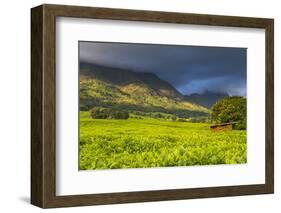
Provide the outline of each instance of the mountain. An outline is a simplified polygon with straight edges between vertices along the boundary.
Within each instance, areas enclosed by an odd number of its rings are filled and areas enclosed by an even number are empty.
[[[172,86],[167,82],[159,78],[156,74],[147,72],[134,72],[127,70],[115,68],[106,67],[95,65],[84,63],[80,63],[80,76],[82,76],[102,81],[109,84],[115,85],[119,87],[125,87],[130,84],[148,86],[159,94],[157,95],[169,97],[179,100],[183,98],[182,94],[180,93]]]
[[[84,63],[80,63],[79,73],[80,83],[80,110],[87,110],[95,106],[112,107],[129,110],[130,111],[155,112],[161,112],[173,114],[182,117],[203,116],[209,114],[209,110],[204,107],[186,100],[184,96],[179,92],[169,83],[161,79],[155,73],[141,72],[134,72],[129,70],[107,67]]]
[[[201,94],[195,93],[194,93],[190,95],[185,95],[185,100],[188,101],[204,106],[208,108],[210,108],[219,100],[226,97],[228,97],[230,96],[226,93],[219,92],[215,92],[209,91],[208,90]]]

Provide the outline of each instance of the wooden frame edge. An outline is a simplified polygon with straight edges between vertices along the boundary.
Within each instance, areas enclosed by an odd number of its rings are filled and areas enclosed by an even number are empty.
[[[42,181],[43,183],[43,178],[42,157],[43,153],[42,144],[43,144],[42,137],[42,92],[42,67],[43,59],[42,55],[43,47],[43,9],[42,5],[32,9],[31,12],[31,203],[37,206],[43,207],[43,198],[44,200],[43,191],[44,191]]]
[[[83,7],[45,4],[31,9],[31,125],[31,203],[39,207],[44,208],[108,204],[173,200],[242,195],[267,194],[274,192],[274,115],[273,109],[274,103],[274,32],[274,20],[272,19],[226,16],[164,12],[120,9],[102,8]],[[266,32],[266,148],[266,183],[258,185],[229,186],[187,189],[179,189],[151,191],[114,193],[85,195],[56,196],[55,159],[55,117],[55,91],[56,83],[55,74],[55,20],[59,16],[82,18],[94,18],[118,20],[139,21],[187,24],[260,28],[264,28]]]
[[[265,149],[266,155],[266,183],[268,187],[268,191],[270,191],[270,193],[274,193],[274,20],[271,18],[265,28],[266,57],[265,55],[266,67],[265,71],[266,79],[266,113],[265,119],[266,129],[266,134],[265,138],[266,144],[266,151]]]

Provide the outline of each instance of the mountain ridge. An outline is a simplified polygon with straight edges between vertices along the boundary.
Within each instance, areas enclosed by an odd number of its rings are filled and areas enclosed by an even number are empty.
[[[219,100],[226,97],[229,97],[229,94],[224,92],[215,92],[207,90],[202,93],[193,93],[189,95],[185,95],[185,100],[190,101],[197,104],[201,105],[205,107],[210,108]]]
[[[123,86],[129,83],[143,83],[148,85],[152,88],[160,93],[160,95],[171,96],[174,98],[181,99],[185,97],[171,85],[166,81],[159,78],[156,74],[149,72],[136,72],[124,69],[108,67],[86,63],[82,63],[80,66],[80,75],[85,75],[89,77],[93,77],[99,80],[106,81],[104,82],[120,85],[118,86]]]
[[[89,109],[95,106],[116,107],[125,108],[131,111],[139,111],[162,112],[174,114],[180,117],[203,116],[209,115],[209,110],[201,105],[187,101],[181,93],[169,83],[159,78],[156,74],[147,72],[135,72],[128,70],[116,68],[112,68],[96,65],[82,63],[79,67],[80,87],[80,108],[85,109]]]

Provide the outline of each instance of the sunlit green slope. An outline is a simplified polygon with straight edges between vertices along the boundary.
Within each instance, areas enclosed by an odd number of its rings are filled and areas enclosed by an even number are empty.
[[[158,76],[152,73],[139,73],[126,70],[102,67],[99,66],[86,64],[80,67],[80,110],[88,110],[95,106],[112,107],[138,111],[153,112],[165,112],[184,117],[193,116],[201,116],[208,115],[209,111],[208,109],[204,107],[185,100],[184,96],[177,91],[173,86],[159,78]]]

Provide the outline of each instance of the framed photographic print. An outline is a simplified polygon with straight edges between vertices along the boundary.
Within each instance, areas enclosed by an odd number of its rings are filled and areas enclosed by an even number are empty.
[[[274,72],[274,19],[192,14],[58,5],[42,5],[31,9],[31,55],[32,111],[31,172],[31,204],[44,208],[185,199],[274,193],[274,187]]]

